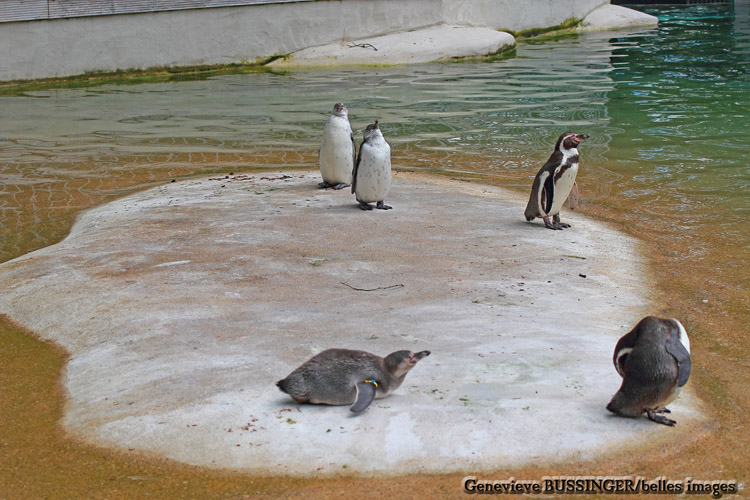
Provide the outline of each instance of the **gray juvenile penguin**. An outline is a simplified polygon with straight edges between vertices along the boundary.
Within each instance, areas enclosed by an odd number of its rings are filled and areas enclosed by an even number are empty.
[[[578,189],[575,181],[578,169],[579,159],[578,145],[590,136],[589,135],[566,132],[560,136],[555,146],[555,150],[536,175],[534,179],[528,204],[525,210],[525,216],[528,222],[537,217],[542,217],[547,228],[557,230],[570,227],[569,224],[561,223],[559,213],[565,200],[569,198],[571,209],[576,208],[578,200]],[[549,221],[552,215],[553,220]]]
[[[376,119],[375,124],[368,125],[364,133],[364,139],[360,147],[353,173],[351,192],[354,193],[361,209],[366,210],[374,209],[369,203],[376,202],[376,208],[386,210],[393,208],[383,202],[389,192],[392,180],[391,171],[391,156],[390,146],[385,140]]]
[[[314,356],[276,384],[280,390],[288,394],[298,403],[306,403],[336,405],[346,405],[354,403],[349,410],[359,412],[367,408],[375,398],[383,398],[387,396],[401,385],[407,373],[423,358],[429,355],[430,351],[423,351],[416,353],[407,350],[395,351],[384,358],[363,351],[343,349],[328,349]]]
[[[689,378],[691,366],[689,339],[683,325],[675,319],[664,319],[650,316],[643,319],[627,334],[618,341],[614,351],[613,362],[618,372],[623,378],[622,385],[606,408],[619,416],[637,417],[646,412],[648,418],[658,423],[673,426],[676,422],[660,414],[670,412],[665,406],[674,400]]]
[[[353,134],[348,117],[348,108],[342,103],[336,103],[330,116],[324,125],[322,139],[319,154],[319,164],[323,182],[319,183],[320,188],[332,188],[338,190],[350,185],[356,156]]]

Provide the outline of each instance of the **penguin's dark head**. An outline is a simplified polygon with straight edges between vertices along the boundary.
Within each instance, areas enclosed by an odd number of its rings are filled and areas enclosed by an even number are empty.
[[[580,134],[572,132],[566,132],[560,136],[557,142],[555,149],[560,151],[573,149],[577,148],[580,143],[589,138],[589,134]]]
[[[408,350],[400,350],[392,353],[385,357],[384,360],[385,365],[389,372],[396,374],[396,376],[400,376],[406,373],[416,365],[418,361],[425,357],[430,355],[430,351],[427,350],[415,353]]]
[[[341,103],[336,103],[333,108],[333,114],[340,117],[348,117],[348,110],[345,104]]]
[[[364,140],[367,141],[371,140],[378,136],[382,137],[382,133],[379,128],[378,119],[374,123],[367,126],[364,133]]]

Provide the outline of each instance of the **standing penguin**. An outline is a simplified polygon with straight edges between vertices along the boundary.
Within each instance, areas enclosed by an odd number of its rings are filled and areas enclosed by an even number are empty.
[[[368,125],[364,133],[364,139],[360,147],[354,169],[352,184],[352,193],[355,193],[359,205],[362,210],[371,210],[374,208],[369,203],[376,202],[376,208],[386,210],[393,208],[383,203],[391,187],[391,170],[390,147],[385,140],[376,119],[375,124]]]
[[[280,390],[288,394],[298,403],[306,403],[336,405],[345,405],[354,403],[349,410],[359,412],[367,408],[375,398],[382,398],[387,396],[401,385],[407,373],[423,358],[429,355],[431,351],[423,351],[416,353],[406,350],[396,351],[383,358],[363,351],[343,349],[328,349],[313,357],[276,384]]]
[[[319,153],[319,163],[323,182],[319,183],[319,188],[326,188],[341,189],[350,185],[356,156],[353,134],[348,118],[348,108],[342,103],[336,103],[331,114],[323,128],[323,135]]]
[[[613,362],[618,372],[623,378],[622,385],[606,408],[619,416],[637,417],[646,412],[648,418],[658,423],[673,426],[676,422],[660,414],[670,412],[665,406],[674,400],[689,378],[691,366],[689,340],[683,325],[675,319],[663,319],[650,316],[643,319],[627,334],[618,341],[614,351]]]
[[[537,217],[542,217],[547,228],[557,230],[570,227],[569,224],[561,223],[559,213],[564,202],[570,196],[572,210],[577,206],[578,190],[575,181],[578,169],[579,157],[577,146],[590,136],[567,131],[559,137],[554,151],[548,160],[536,175],[532,187],[529,201],[525,211],[526,220],[530,221]],[[554,218],[550,222],[550,216]]]

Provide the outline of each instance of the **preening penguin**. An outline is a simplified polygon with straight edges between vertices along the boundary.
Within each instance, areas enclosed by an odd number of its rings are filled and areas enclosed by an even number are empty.
[[[618,372],[623,378],[622,385],[606,408],[617,415],[636,418],[645,412],[650,420],[673,427],[676,422],[660,414],[670,412],[665,406],[674,400],[689,378],[691,366],[689,339],[683,325],[675,319],[663,319],[650,316],[643,319],[627,334],[618,341],[614,351],[613,362]]]
[[[571,210],[577,206],[578,196],[577,185],[575,181],[578,169],[579,159],[578,145],[590,136],[589,135],[566,132],[560,136],[555,146],[555,150],[536,175],[533,183],[529,200],[525,212],[526,220],[530,221],[537,217],[542,217],[547,228],[557,230],[570,227],[569,224],[561,223],[559,213],[562,206],[566,199],[570,198]]]
[[[306,403],[336,405],[346,405],[354,403],[349,410],[359,412],[367,408],[374,399],[386,397],[401,385],[407,373],[423,358],[430,355],[430,351],[413,352],[406,350],[396,351],[383,358],[364,351],[343,349],[328,349],[314,356],[276,384],[280,390],[288,394],[298,403]]]
[[[356,156],[353,134],[348,117],[348,108],[342,103],[336,103],[331,114],[323,128],[323,135],[319,152],[319,161],[320,169],[323,180],[319,185],[320,188],[326,188],[341,189],[350,185]]]
[[[376,202],[376,208],[386,210],[393,208],[383,202],[389,192],[391,185],[391,169],[390,146],[385,140],[376,119],[375,124],[368,125],[364,133],[364,139],[360,147],[354,169],[352,184],[352,191],[355,195],[361,209],[366,210],[374,209],[369,203]]]

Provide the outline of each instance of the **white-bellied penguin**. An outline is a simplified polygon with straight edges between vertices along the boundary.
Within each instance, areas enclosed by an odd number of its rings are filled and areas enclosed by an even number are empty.
[[[392,178],[391,173],[391,156],[390,145],[385,141],[377,120],[372,124],[368,125],[364,133],[364,139],[360,147],[354,169],[351,192],[354,193],[361,209],[366,210],[374,209],[369,203],[375,202],[378,209],[387,210],[393,208],[383,202],[390,190]]]
[[[353,404],[350,409],[353,412],[360,412],[368,407],[374,399],[386,397],[401,385],[407,373],[423,358],[430,355],[430,351],[412,352],[405,349],[391,353],[384,358],[364,351],[335,348],[323,351],[308,360],[276,384],[280,390],[290,395],[296,402],[333,405],[344,405]]]
[[[621,387],[607,406],[608,410],[620,416],[637,417],[645,412],[650,420],[673,427],[676,422],[663,416],[662,413],[671,413],[665,406],[674,400],[688,380],[691,368],[690,343],[684,326],[677,319],[665,319],[649,316],[643,319],[628,333],[619,340],[614,351],[613,362],[618,372],[623,378]]]
[[[560,222],[559,212],[566,199],[570,198],[571,209],[576,208],[578,201],[578,190],[576,182],[579,160],[578,145],[590,136],[571,132],[566,132],[560,136],[550,157],[537,173],[533,182],[529,201],[525,210],[525,216],[528,222],[538,217],[543,218],[546,228],[558,230],[570,227],[570,225]]]
[[[325,124],[319,153],[319,164],[323,182],[319,183],[319,188],[326,188],[341,189],[350,185],[356,156],[353,134],[348,117],[348,108],[342,103],[336,103],[331,114]]]

